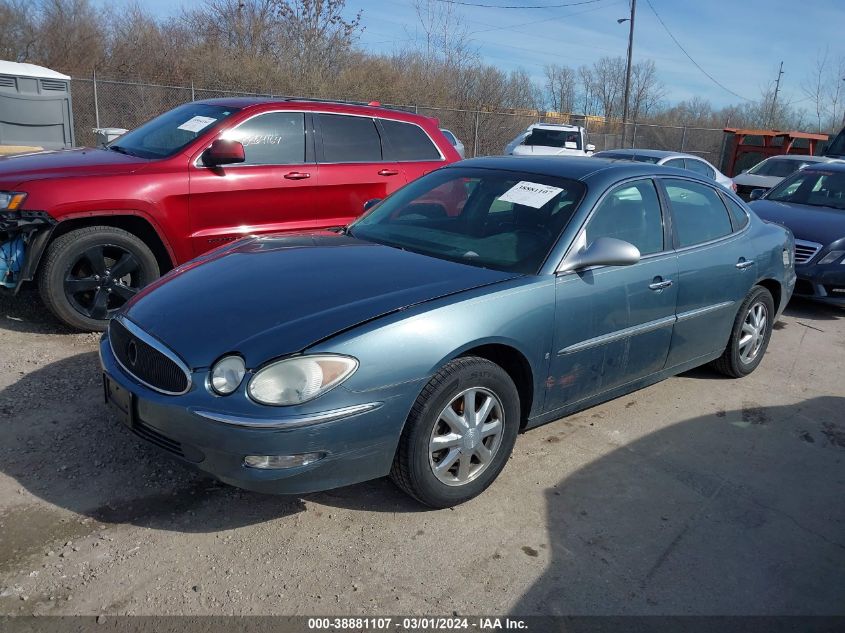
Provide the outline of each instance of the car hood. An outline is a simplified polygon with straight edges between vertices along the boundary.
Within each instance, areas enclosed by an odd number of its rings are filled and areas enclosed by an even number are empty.
[[[27,181],[39,179],[63,177],[122,174],[130,173],[148,164],[147,160],[103,149],[80,148],[68,150],[46,151],[27,154],[0,157],[0,182],[5,187],[13,187]]]
[[[772,176],[764,176],[744,173],[733,177],[734,183],[738,185],[754,187],[767,189],[773,187],[780,182],[784,178]]]
[[[520,276],[434,258],[329,232],[249,238],[181,266],[142,291],[127,305],[125,316],[181,356],[193,368],[207,367],[224,353],[239,352],[251,368],[273,358],[300,351],[332,335],[372,319],[421,302]]]
[[[548,146],[526,145],[517,145],[512,152],[513,155],[541,155],[545,156],[558,155],[566,156],[564,155],[585,156],[584,150],[563,148]]]
[[[751,201],[750,206],[759,217],[767,221],[777,223],[789,228],[797,239],[811,241],[826,245],[845,236],[845,211],[824,207],[764,200]]]

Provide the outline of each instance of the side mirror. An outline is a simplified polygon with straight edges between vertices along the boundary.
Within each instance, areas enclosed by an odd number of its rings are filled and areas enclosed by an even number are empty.
[[[370,199],[365,202],[363,206],[363,211],[365,212],[369,210],[376,205],[381,202],[382,199],[378,198],[373,198],[375,199]]]
[[[586,147],[586,151],[589,152],[593,152],[597,149],[596,148],[594,144],[587,144]]]
[[[241,163],[245,161],[245,154],[244,147],[241,142],[233,140],[216,139],[210,147],[203,152],[201,159],[204,165],[210,167],[236,163]]]
[[[600,265],[613,266],[626,266],[638,263],[640,259],[640,252],[633,244],[616,238],[600,237],[579,252],[568,257],[558,269],[558,273],[578,270]]]
[[[749,195],[750,200],[756,200],[762,197],[766,193],[766,189],[762,188],[756,188],[751,191]]]

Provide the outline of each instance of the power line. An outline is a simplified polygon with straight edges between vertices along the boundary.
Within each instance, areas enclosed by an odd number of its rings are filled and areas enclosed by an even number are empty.
[[[692,63],[699,70],[715,84],[727,92],[743,100],[751,102],[753,100],[738,94],[725,86],[701,67],[686,50],[672,33],[662,19],[653,6],[650,0],[646,0],[647,3],[657,19],[677,46]]]
[[[547,5],[533,5],[529,6],[521,5],[498,5],[470,2],[459,0],[436,0],[439,2],[456,5],[484,8],[507,9],[547,9],[562,8],[590,4],[603,1],[604,0],[584,0],[577,2],[573,2],[561,4]]]

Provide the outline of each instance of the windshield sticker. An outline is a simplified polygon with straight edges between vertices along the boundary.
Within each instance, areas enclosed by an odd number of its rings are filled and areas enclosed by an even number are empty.
[[[498,200],[531,207],[539,209],[564,190],[556,187],[525,181],[520,181],[498,198]]]
[[[577,142],[571,141],[566,141],[565,144],[565,148],[570,149],[577,149]]]
[[[217,121],[217,119],[203,116],[195,116],[184,123],[180,125],[177,129],[197,133],[211,124]]]

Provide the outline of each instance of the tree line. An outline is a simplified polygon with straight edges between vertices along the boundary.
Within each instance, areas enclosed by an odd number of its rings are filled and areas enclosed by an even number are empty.
[[[102,78],[221,88],[251,92],[426,105],[471,110],[549,110],[621,119],[626,58],[607,56],[579,67],[557,64],[545,66],[540,82],[524,69],[507,72],[485,62],[475,47],[457,5],[433,0],[414,0],[417,22],[405,45],[388,54],[369,53],[360,43],[366,17],[361,11],[349,13],[346,0],[209,0],[197,6],[184,8],[174,17],[157,18],[139,4],[117,11],[94,4],[91,0],[0,0],[0,58],[47,66],[75,77],[88,77],[95,71]],[[768,87],[754,100],[717,108],[701,96],[670,104],[668,91],[653,60],[643,60],[633,63],[629,106],[631,120],[666,125],[719,128],[725,126],[833,131],[841,125],[845,101],[845,57],[824,52],[801,84],[802,104],[791,104]]]

